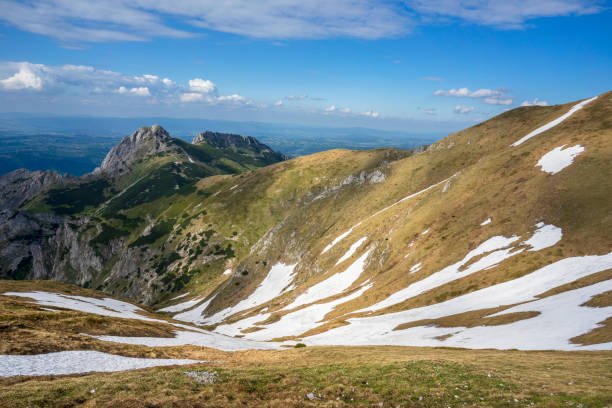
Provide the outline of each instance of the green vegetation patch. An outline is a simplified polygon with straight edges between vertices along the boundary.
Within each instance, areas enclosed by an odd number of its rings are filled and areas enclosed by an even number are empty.
[[[111,241],[130,234],[130,232],[125,230],[116,228],[108,224],[102,224],[102,229],[100,233],[94,238],[90,242],[93,246],[102,245],[106,245]]]
[[[155,243],[159,239],[170,234],[176,220],[174,219],[170,219],[168,220],[162,221],[153,226],[149,234],[145,236],[141,236],[129,245],[129,247],[141,246]]]
[[[107,189],[110,185],[108,181],[103,179],[99,179],[93,181],[73,186],[54,189],[50,190],[47,194],[46,203],[53,212],[60,215],[70,215],[83,212],[88,207],[95,207],[106,201],[107,197],[105,193]]]

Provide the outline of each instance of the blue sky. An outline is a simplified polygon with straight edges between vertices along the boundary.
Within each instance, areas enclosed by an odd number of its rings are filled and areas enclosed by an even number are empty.
[[[585,98],[610,90],[612,67],[612,15],[609,2],[586,0],[444,0],[434,1],[312,0],[307,2],[288,0],[233,1],[187,0],[100,0],[96,2],[80,0],[0,0],[0,111],[107,116],[162,116],[291,123],[330,126],[357,126],[418,132],[455,130],[526,103],[555,104]]]

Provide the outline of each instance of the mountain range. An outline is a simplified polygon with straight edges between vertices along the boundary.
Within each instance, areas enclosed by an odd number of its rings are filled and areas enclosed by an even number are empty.
[[[145,305],[177,321],[259,347],[300,342],[310,345],[396,345],[510,349],[609,350],[612,343],[612,92],[588,99],[555,106],[520,107],[418,149],[381,148],[367,151],[332,150],[291,159],[250,137],[204,131],[190,143],[172,137],[160,126],[142,127],[115,146],[95,171],[78,178],[50,172],[14,171],[0,178],[0,276],[6,279],[53,280],[78,285]],[[138,341],[132,336],[116,341]]]

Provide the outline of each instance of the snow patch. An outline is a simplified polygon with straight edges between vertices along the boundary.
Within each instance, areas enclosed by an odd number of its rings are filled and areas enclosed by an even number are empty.
[[[223,275],[230,275],[232,272],[233,271],[230,268],[226,269],[223,273]]]
[[[336,238],[329,244],[325,247],[321,253],[322,255],[351,233],[352,232],[354,228],[358,227],[363,222],[359,222],[348,230],[340,235]]]
[[[542,223],[537,223],[538,228],[530,239],[522,242],[522,244],[532,246],[528,251],[536,251],[553,246],[559,242],[562,238],[562,229],[553,225],[545,225]]]
[[[552,128],[556,126],[568,118],[581,109],[587,104],[597,99],[597,96],[588,99],[583,101],[573,106],[568,112],[554,120],[538,128],[512,144],[511,146],[517,146],[523,143],[531,138]]]
[[[373,286],[369,283],[353,293],[338,299],[325,303],[312,305],[285,315],[277,322],[267,325],[261,330],[246,334],[247,338],[255,340],[269,340],[275,338],[295,335],[299,335],[317,327],[323,322],[325,316],[332,311],[339,305],[357,298]]]
[[[484,226],[489,224],[490,222],[491,224],[492,219],[490,218],[488,218],[485,220],[481,223],[480,222],[480,226]]]
[[[279,296],[287,290],[294,278],[294,269],[297,264],[286,265],[282,263],[278,263],[273,266],[268,274],[251,295],[234,306],[223,310],[210,317],[205,318],[199,317],[197,321],[188,320],[198,324],[213,324],[221,322],[226,318],[237,313],[257,306],[265,303]],[[175,316],[174,319],[185,320],[182,316]]]
[[[190,300],[180,303],[173,305],[160,309],[157,310],[160,312],[166,312],[173,313],[180,312],[184,310],[189,309],[196,305],[204,299],[205,298],[196,298],[191,300]]]
[[[541,167],[543,171],[552,174],[556,174],[573,163],[574,158],[585,150],[581,145],[572,146],[565,149],[563,148],[567,145],[563,145],[554,149],[542,156],[536,165]]]
[[[177,320],[194,323],[195,324],[203,324],[203,317],[202,315],[206,309],[215,297],[217,295],[214,295],[202,303],[198,306],[190,310],[174,315],[173,318]]]
[[[63,375],[94,372],[113,372],[161,366],[194,364],[202,361],[185,359],[163,359],[127,357],[95,351],[64,351],[52,353],[33,355],[0,355],[0,377],[9,377],[25,375],[30,376],[57,375]]]
[[[129,303],[109,298],[98,299],[89,297],[68,295],[41,291],[34,291],[30,292],[6,292],[1,295],[8,296],[15,296],[35,299],[36,303],[41,305],[68,309],[105,316],[111,317],[135,319],[154,322],[159,322],[169,324],[167,321],[158,319],[149,318],[139,313],[145,313],[145,311],[139,307]]]
[[[174,297],[169,300],[174,300],[182,298],[190,294],[190,292],[188,292],[183,294],[182,294]]]
[[[372,250],[370,249],[361,256],[343,272],[337,273],[307,289],[307,291],[296,298],[290,305],[286,306],[283,310],[289,310],[300,306],[306,304],[312,303],[341,293],[352,285],[359,277],[363,271],[366,260]]]
[[[421,262],[419,262],[411,267],[410,270],[409,270],[411,274],[414,273],[418,272],[421,268]]]
[[[352,245],[351,246],[347,252],[337,261],[335,265],[337,265],[350,258],[356,251],[367,239],[367,237],[363,237]]]
[[[170,338],[152,337],[133,337],[111,336],[90,336],[99,340],[125,344],[142,345],[153,347],[180,346],[189,345],[214,348],[225,351],[233,351],[255,349],[278,349],[281,344],[262,343],[240,338],[236,338],[213,332],[199,330],[195,332],[191,331],[175,331],[175,337]]]

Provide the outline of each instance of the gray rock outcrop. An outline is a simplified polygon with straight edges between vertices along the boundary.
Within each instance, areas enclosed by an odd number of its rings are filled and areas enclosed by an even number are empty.
[[[144,157],[162,152],[179,149],[180,148],[172,143],[172,139],[166,130],[157,124],[150,127],[144,126],[140,128],[130,136],[124,138],[119,144],[112,148],[103,161],[99,168],[94,170],[94,174],[104,173],[112,177],[120,176],[126,173],[133,168],[135,161]]]

